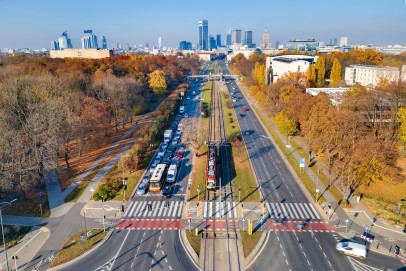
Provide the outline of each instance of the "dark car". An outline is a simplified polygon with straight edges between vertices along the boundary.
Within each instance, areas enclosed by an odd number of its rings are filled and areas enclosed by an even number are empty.
[[[177,129],[177,125],[175,123],[171,125],[170,129],[174,131]]]
[[[239,113],[240,117],[244,117],[246,115],[242,114],[240,114]]]
[[[175,157],[175,158],[172,159],[171,162],[172,165],[176,165],[179,169],[181,159]]]
[[[252,134],[251,133],[251,130],[245,130],[245,134],[248,135]]]
[[[173,144],[173,140],[171,144],[168,148],[168,151],[172,151],[172,152],[176,149],[176,145]]]
[[[165,158],[171,158],[173,154],[173,151],[169,151],[169,149],[165,154]]]
[[[169,185],[165,185],[162,190],[162,195],[163,197],[167,197],[167,198],[171,197],[172,193],[172,187]]]
[[[167,158],[167,157],[163,159],[161,163],[162,164],[169,165],[170,161],[170,158]]]

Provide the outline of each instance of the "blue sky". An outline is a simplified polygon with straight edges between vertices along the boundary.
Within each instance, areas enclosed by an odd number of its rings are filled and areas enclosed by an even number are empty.
[[[0,1],[0,48],[49,48],[51,40],[56,40],[64,30],[68,32],[74,47],[80,47],[80,39],[84,29],[92,29],[101,41],[101,35],[106,35],[109,46],[114,42],[136,44],[149,42],[151,46],[157,45],[157,37],[162,36],[163,45],[175,47],[182,40],[198,43],[198,20],[203,18],[209,20],[209,34],[224,34],[229,29],[252,30],[254,42],[260,43],[265,26],[268,26],[272,44],[279,40],[285,45],[290,38],[302,39],[313,38],[327,43],[331,37],[349,36],[349,44],[374,44],[378,45],[397,44],[406,44],[406,0],[270,0],[242,1],[238,0],[230,1],[219,0],[193,1],[163,1],[159,0],[149,1],[131,1],[77,0],[61,1],[39,0],[22,0],[18,1]]]

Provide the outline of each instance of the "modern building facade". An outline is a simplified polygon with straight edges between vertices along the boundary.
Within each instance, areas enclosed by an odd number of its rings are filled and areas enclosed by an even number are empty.
[[[315,52],[317,49],[317,43],[315,39],[310,39],[306,40],[290,40],[288,43],[288,50],[291,51],[311,52]]]
[[[266,58],[266,83],[269,84],[275,83],[279,79],[290,72],[307,72],[308,67],[312,64],[316,63],[318,56],[300,55],[284,55],[280,56],[274,56]]]
[[[209,45],[208,26],[208,20],[203,20],[199,21],[199,49],[207,51],[209,49]]]
[[[84,34],[82,38],[81,37],[82,49],[91,49],[89,48],[97,49],[98,47],[97,36],[93,34],[93,31],[91,30],[84,30]]]
[[[245,45],[249,48],[253,48],[253,42],[252,35],[252,31],[245,31],[244,44]]]
[[[102,49],[104,49],[104,50],[108,48],[107,45],[106,37],[103,35],[102,38]]]
[[[107,58],[113,56],[113,50],[103,50],[94,48],[90,49],[72,49],[68,48],[70,49],[58,50],[51,50],[50,53],[50,57],[53,58],[77,58],[96,59]]]
[[[221,38],[221,34],[217,34],[216,37],[216,45],[217,47],[221,47],[222,45]]]
[[[55,50],[61,50],[65,49],[72,48],[72,45],[71,40],[68,36],[67,32],[65,30],[60,37],[59,36],[58,41],[55,41],[51,43],[51,48],[55,48]]]
[[[389,81],[389,83],[393,83],[406,82],[406,65],[404,65],[400,68],[396,67],[381,67],[377,66],[357,65],[351,65],[345,69],[345,80],[348,85],[353,85],[358,84],[369,87],[376,87],[381,77]]]
[[[212,36],[214,35],[210,35],[209,38],[210,51],[211,50],[218,48],[216,46],[216,39]]]
[[[192,50],[192,43],[190,42],[185,41],[181,41],[179,45],[179,50]]]
[[[260,44],[260,48],[271,48],[270,37],[269,33],[268,35],[268,31],[267,27],[266,27],[264,32],[262,36],[262,43]]]
[[[344,47],[348,46],[348,37],[341,37],[340,39],[340,43],[339,45],[340,47]]]
[[[242,44],[241,31],[242,30],[233,30],[232,35],[232,44]]]
[[[162,38],[160,37],[158,37],[158,49],[161,50],[162,48]]]
[[[226,39],[226,46],[228,47],[232,45],[232,39],[231,35],[232,37],[231,33],[232,33],[230,28],[227,32]]]

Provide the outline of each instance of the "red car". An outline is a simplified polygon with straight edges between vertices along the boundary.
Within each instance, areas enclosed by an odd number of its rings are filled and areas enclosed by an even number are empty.
[[[182,159],[183,153],[182,151],[181,151],[179,151],[177,152],[175,157],[180,159],[181,157]]]
[[[244,106],[242,109],[243,112],[246,112],[247,110]]]

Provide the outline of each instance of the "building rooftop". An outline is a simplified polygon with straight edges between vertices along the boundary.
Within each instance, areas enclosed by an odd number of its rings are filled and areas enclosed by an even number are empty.
[[[400,70],[397,67],[383,66],[364,65],[360,65],[356,64],[357,65],[350,65],[349,68],[353,68],[366,69],[377,69],[394,70]]]
[[[311,57],[309,58],[302,58],[304,57],[296,58],[291,58],[283,57],[283,56],[281,57],[273,58],[272,61],[277,61],[282,62],[289,63],[300,60],[311,62],[315,61],[313,60],[315,59]]]

